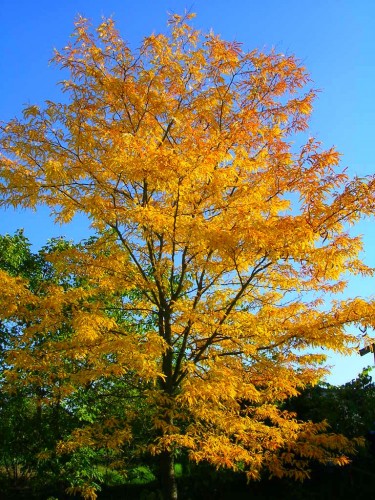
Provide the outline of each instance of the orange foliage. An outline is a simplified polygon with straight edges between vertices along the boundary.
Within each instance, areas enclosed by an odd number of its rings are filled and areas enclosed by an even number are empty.
[[[345,288],[347,273],[373,274],[360,260],[361,240],[348,234],[349,226],[374,211],[374,179],[350,179],[338,169],[339,155],[334,149],[324,150],[312,137],[299,150],[291,144],[295,133],[305,131],[315,93],[304,89],[310,78],[295,57],[275,53],[245,52],[239,44],[227,42],[214,34],[202,35],[184,17],[172,16],[169,35],[147,36],[138,51],[132,52],[108,19],[93,32],[84,18],[77,21],[73,43],[55,54],[54,61],[71,75],[61,84],[66,97],[62,103],[47,102],[44,110],[32,105],[25,110],[23,120],[14,119],[2,127],[1,206],[30,207],[47,204],[58,222],[67,223],[77,212],[85,214],[101,238],[87,250],[70,249],[55,256],[55,265],[64,273],[81,276],[84,284],[71,290],[53,286],[38,297],[28,297],[27,286],[15,281],[1,298],[2,317],[26,317],[31,320],[20,346],[12,355],[12,364],[34,366],[34,373],[45,372],[51,363],[57,364],[61,351],[75,359],[89,359],[90,370],[68,374],[66,392],[96,377],[134,372],[149,384],[145,396],[154,409],[155,438],[148,448],[151,453],[186,448],[194,461],[207,460],[219,467],[243,468],[250,478],[257,478],[263,466],[277,476],[305,477],[308,459],[346,463],[342,455],[355,445],[326,433],[324,424],[303,423],[280,409],[280,402],[322,377],[324,357],[310,352],[318,345],[345,353],[354,339],[345,328],[349,324],[374,325],[374,302],[360,299],[330,304],[326,298]],[[35,335],[56,331],[66,319],[66,306],[70,307],[72,334],[67,340],[53,341],[42,357],[35,359],[27,349]],[[103,297],[110,297],[132,321],[121,322],[108,312],[109,308]],[[126,432],[114,437],[115,445],[132,436]],[[116,364],[106,362],[107,353],[116,353]]]

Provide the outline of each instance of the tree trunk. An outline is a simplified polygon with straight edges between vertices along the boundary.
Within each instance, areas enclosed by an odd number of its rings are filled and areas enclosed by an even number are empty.
[[[160,465],[161,481],[163,496],[163,500],[177,500],[178,496],[176,478],[175,479],[174,461],[173,452],[164,451],[160,456]]]

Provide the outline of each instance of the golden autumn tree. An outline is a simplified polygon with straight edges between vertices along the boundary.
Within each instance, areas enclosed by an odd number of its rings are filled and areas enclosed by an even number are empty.
[[[83,17],[77,21],[73,42],[55,55],[54,61],[71,76],[61,84],[65,97],[62,103],[47,102],[43,110],[34,105],[25,109],[23,119],[15,119],[2,126],[1,206],[32,207],[47,205],[59,223],[68,223],[77,212],[86,215],[99,237],[88,249],[71,248],[56,255],[54,265],[63,273],[82,277],[82,284],[73,288],[51,285],[37,296],[29,290],[27,282],[4,275],[1,315],[10,320],[22,316],[27,324],[9,365],[46,375],[52,365],[62,370],[67,356],[85,366],[66,375],[65,394],[94,378],[130,374],[144,384],[143,396],[150,411],[153,436],[141,450],[159,456],[165,499],[178,498],[174,476],[174,456],[183,449],[191,460],[244,471],[251,480],[266,468],[275,476],[304,477],[309,459],[344,463],[352,445],[343,438],[327,434],[325,425],[300,422],[279,404],[322,376],[322,356],[313,352],[319,345],[345,353],[354,339],[345,328],[348,324],[373,325],[374,303],[360,299],[331,302],[325,300],[344,290],[348,273],[368,275],[373,272],[360,261],[361,239],[348,234],[349,226],[374,211],[374,179],[350,179],[338,169],[339,155],[334,149],[324,150],[312,137],[298,149],[292,145],[294,135],[306,130],[315,92],[304,90],[309,76],[294,57],[275,53],[245,52],[239,44],[225,41],[212,33],[202,35],[192,27],[188,17],[172,16],[169,35],[153,34],[134,53],[120,37],[112,20],[105,20],[94,32]],[[121,425],[112,421],[111,447],[122,447],[131,442],[134,413],[129,411]],[[102,439],[106,430],[78,430],[71,443],[60,443],[61,450]],[[71,334],[62,337],[56,334],[68,320]],[[30,355],[40,338],[44,343],[38,357]]]

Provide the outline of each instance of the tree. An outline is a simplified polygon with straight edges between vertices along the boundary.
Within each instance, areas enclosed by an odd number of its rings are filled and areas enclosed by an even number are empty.
[[[36,487],[42,476],[45,486],[51,478],[56,485],[58,478],[58,462],[55,451],[57,440],[61,438],[69,427],[66,423],[70,416],[62,407],[60,400],[56,399],[47,406],[44,401],[51,391],[51,384],[56,385],[58,377],[54,380],[50,373],[48,377],[30,377],[30,372],[18,369],[18,380],[11,377],[8,384],[7,376],[11,367],[11,355],[18,346],[27,323],[22,316],[14,317],[10,321],[3,317],[0,326],[1,344],[0,386],[1,390],[0,403],[0,413],[1,443],[0,447],[1,479],[3,489],[11,495],[12,489],[23,488],[26,482]],[[16,279],[21,277],[27,280],[30,291],[35,294],[43,293],[43,287],[54,279],[53,267],[45,260],[45,254],[62,246],[63,242],[59,240],[49,242],[41,251],[35,254],[31,252],[29,242],[21,230],[14,235],[0,236],[0,268]],[[46,454],[47,449],[51,454],[47,469],[41,470],[43,467],[37,456],[42,453]],[[30,348],[29,356],[37,357],[42,345],[35,343]]]
[[[82,285],[71,290],[55,285],[42,297],[31,294],[27,284],[3,275],[8,290],[2,299],[2,315],[10,318],[22,314],[34,324],[25,330],[23,344],[13,355],[13,366],[20,366],[36,337],[44,335],[49,346],[35,370],[47,371],[48,360],[57,363],[62,350],[87,366],[76,373],[75,383],[85,384],[99,377],[131,375],[141,382],[152,426],[148,444],[139,445],[139,451],[159,456],[165,499],[178,498],[173,466],[175,455],[184,450],[192,460],[245,471],[249,479],[257,478],[264,467],[274,476],[305,477],[309,459],[346,463],[343,453],[354,449],[351,441],[326,433],[324,424],[303,423],[279,404],[322,376],[324,356],[311,352],[317,345],[347,353],[355,337],[346,331],[347,324],[373,325],[374,302],[358,299],[330,303],[325,299],[345,289],[347,273],[373,274],[360,260],[361,240],[348,234],[348,226],[374,211],[373,179],[350,178],[338,169],[339,155],[334,149],[324,150],[312,137],[298,150],[292,146],[292,137],[305,131],[315,92],[303,90],[309,77],[296,58],[275,53],[245,52],[238,43],[225,41],[212,33],[201,35],[184,16],[171,16],[169,35],[155,34],[145,38],[139,50],[133,53],[117,32],[112,20],[106,20],[93,33],[86,19],[77,19],[73,43],[55,54],[54,61],[71,75],[61,83],[66,97],[63,103],[46,102],[45,110],[29,105],[22,120],[15,119],[2,126],[1,206],[30,207],[46,204],[60,223],[68,223],[77,211],[86,215],[99,237],[89,249],[72,248],[57,254],[53,262],[59,272],[82,277]],[[112,440],[113,447],[124,447],[135,439],[132,430],[133,412],[129,412],[127,424],[112,422],[117,434]],[[76,443],[92,446],[106,434],[88,428],[75,434]],[[69,309],[72,335],[57,345],[51,336],[64,322]]]
[[[354,379],[340,386],[335,386],[325,383],[321,383],[314,387],[308,387],[298,396],[289,400],[287,406],[295,411],[304,420],[322,421],[324,419],[328,420],[333,431],[349,437],[356,436],[367,436],[369,432],[373,430],[374,424],[375,396],[375,386],[371,376],[371,367],[367,367]]]
[[[360,436],[366,439],[366,447],[360,449],[358,454],[351,460],[350,466],[342,470],[336,467],[322,467],[317,465],[316,481],[309,481],[300,492],[303,499],[307,496],[305,488],[308,488],[309,495],[315,498],[322,498],[328,495],[339,498],[348,498],[352,496],[357,496],[359,491],[361,497],[371,496],[375,485],[373,472],[374,468],[374,434],[375,386],[371,375],[372,367],[367,367],[354,379],[340,386],[336,386],[321,382],[314,387],[308,387],[302,391],[300,395],[287,401],[286,408],[290,411],[295,411],[298,417],[303,420],[311,420],[318,423],[324,419],[328,421],[333,432],[342,434],[347,437]]]
[[[69,308],[65,306],[65,320],[53,331],[44,336],[41,329],[37,327],[38,334],[26,339],[30,329],[40,318],[35,312],[28,318],[23,314],[13,314],[11,318],[5,318],[0,325],[1,344],[0,385],[0,456],[2,489],[11,497],[13,490],[26,487],[38,497],[45,496],[48,490],[52,493],[59,493],[69,486],[69,491],[84,490],[87,497],[91,490],[100,488],[100,483],[121,480],[121,470],[136,458],[130,453],[115,450],[113,444],[108,447],[106,442],[114,439],[116,430],[111,423],[114,418],[121,422],[123,412],[134,412],[135,401],[139,409],[143,402],[138,386],[140,382],[131,374],[111,377],[107,370],[105,376],[88,377],[86,373],[93,369],[88,359],[77,358],[60,347],[67,344],[71,349],[71,317]],[[36,297],[47,297],[52,287],[58,285],[66,291],[83,286],[84,281],[81,276],[60,274],[48,257],[75,248],[86,249],[95,243],[95,237],[76,245],[59,238],[51,240],[36,253],[32,253],[29,242],[21,230],[14,235],[0,236],[0,268],[15,278],[24,278],[28,289]],[[88,447],[85,443],[72,444],[60,454],[56,453],[59,441],[71,439],[78,433],[84,433],[86,425],[107,430],[100,438],[100,445]],[[148,409],[144,409],[143,414],[134,419],[133,425],[137,433],[137,441],[141,440]],[[13,359],[16,355],[24,357],[22,362]],[[118,311],[116,321],[121,321]]]

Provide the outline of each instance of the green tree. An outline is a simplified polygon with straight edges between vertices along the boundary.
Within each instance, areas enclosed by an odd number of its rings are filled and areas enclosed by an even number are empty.
[[[0,463],[6,472],[9,492],[27,483],[35,490],[40,492],[49,487],[55,492],[58,484],[69,486],[73,492],[77,489],[100,488],[100,483],[110,480],[114,463],[119,472],[138,460],[132,453],[116,453],[113,446],[106,446],[106,440],[111,441],[116,431],[116,419],[121,420],[123,412],[134,412],[135,404],[140,408],[142,404],[139,387],[143,383],[131,374],[116,378],[90,373],[91,365],[87,359],[78,358],[61,348],[61,343],[71,335],[70,312],[68,306],[65,310],[65,320],[57,331],[51,331],[25,342],[25,332],[35,325],[20,315],[2,321],[0,329],[1,340],[0,399]],[[14,235],[0,236],[0,268],[16,279],[23,279],[29,292],[38,297],[48,298],[48,291],[56,285],[68,291],[86,284],[82,277],[59,273],[52,261],[53,256],[72,248],[72,244],[62,239],[52,240],[37,253],[31,251],[29,242],[21,230]],[[73,442],[75,433],[84,433],[87,425],[108,429],[102,436],[99,446],[78,446],[57,454],[59,442],[70,437]],[[15,369],[12,363],[14,351],[24,352],[27,344],[27,360]],[[142,429],[148,411],[144,409],[143,416],[133,420],[140,427],[137,431],[138,439],[142,439]],[[43,359],[52,347],[54,352],[48,362],[48,374]],[[94,238],[77,246],[86,248],[95,242]],[[114,307],[108,313],[116,316],[120,322],[118,308]],[[83,372],[83,381],[78,380]],[[113,360],[107,359],[108,363],[113,364]]]
[[[367,367],[354,379],[351,381],[339,386],[321,383],[316,386],[305,389],[298,397],[292,399],[289,403],[289,407],[297,412],[300,419],[307,420],[312,420],[316,422],[324,420],[328,421],[333,431],[350,437],[359,436],[366,436],[375,424],[375,385],[371,376],[372,367]]]

